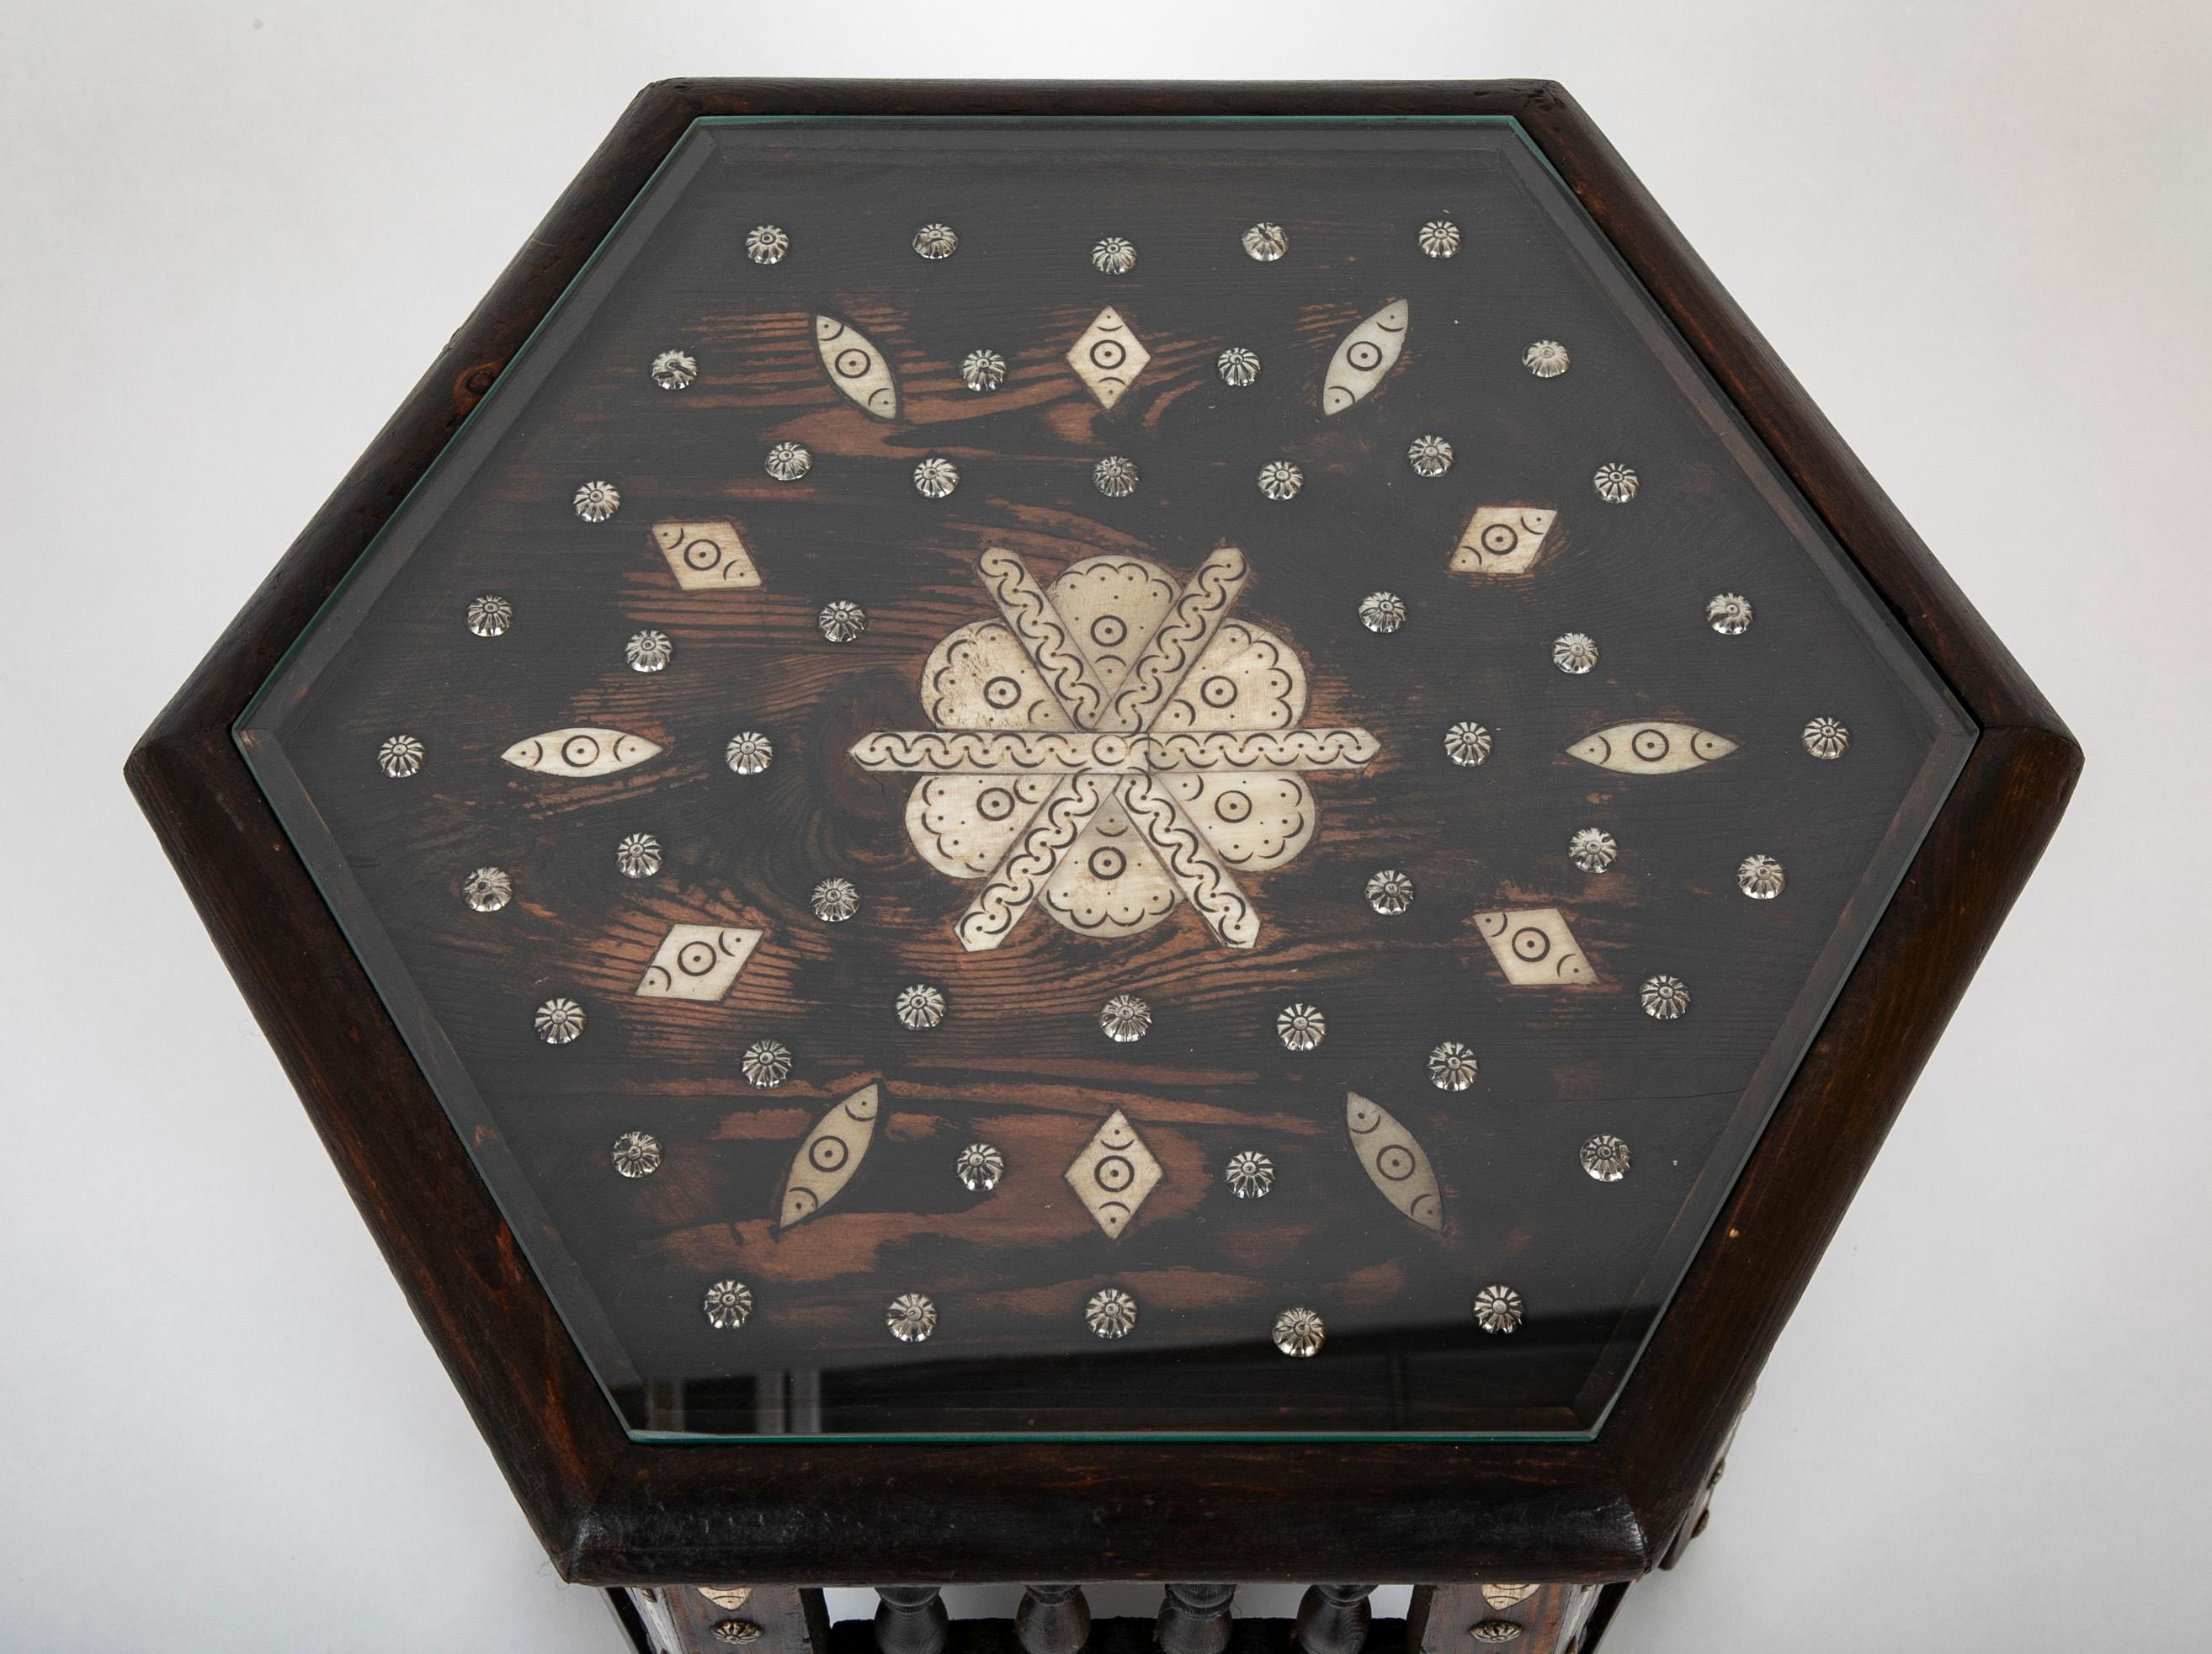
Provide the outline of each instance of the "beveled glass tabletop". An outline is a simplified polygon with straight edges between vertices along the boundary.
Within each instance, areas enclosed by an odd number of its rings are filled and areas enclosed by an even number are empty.
[[[640,1436],[1583,1435],[1597,1427],[1966,757],[1972,728],[1790,484],[1511,121],[774,119],[699,121],[240,721],[240,746],[611,1401]]]

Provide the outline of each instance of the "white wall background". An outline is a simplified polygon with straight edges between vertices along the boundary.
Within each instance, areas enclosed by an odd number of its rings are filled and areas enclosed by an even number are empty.
[[[1360,3],[701,3],[9,0],[0,13],[0,670],[9,741],[0,795],[0,1644],[46,1650],[612,1651],[597,1593],[561,1586],[544,1561],[118,779],[124,754],[644,82],[665,76],[1554,76],[1586,105],[2074,725],[2092,760],[2069,819],[1972,992],[1769,1368],[1706,1535],[1684,1568],[1635,1591],[1616,1631],[1625,1651],[1845,1651],[1866,1645],[2020,1651],[2199,1644],[2204,1374],[2212,1363],[2203,871],[2208,797],[2206,203],[2212,200],[2212,13],[2159,0]]]

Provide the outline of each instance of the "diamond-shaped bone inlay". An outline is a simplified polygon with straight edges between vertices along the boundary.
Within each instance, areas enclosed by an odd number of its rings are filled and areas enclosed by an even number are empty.
[[[1575,939],[1563,915],[1554,908],[1484,911],[1473,917],[1510,984],[1516,986],[1595,983],[1598,976]]]
[[[1162,1170],[1124,1114],[1117,1109],[1101,1125],[1063,1175],[1079,1199],[1109,1237],[1118,1237],[1163,1176]]]
[[[680,923],[672,927],[660,945],[635,992],[637,996],[672,998],[708,1002],[719,1001],[728,990],[765,933],[761,929]]]
[[[1066,360],[1104,408],[1112,408],[1150,361],[1150,355],[1128,325],[1110,305],[1102,310],[1069,350]]]

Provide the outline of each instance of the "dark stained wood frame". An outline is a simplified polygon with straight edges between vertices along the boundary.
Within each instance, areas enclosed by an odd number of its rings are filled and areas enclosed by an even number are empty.
[[[1039,1579],[1622,1580],[1655,1566],[1692,1511],[1751,1384],[1982,955],[2057,825],[2082,761],[2063,724],[1578,106],[1549,82],[1176,85],[668,81],[647,88],[129,757],[127,777],[538,1535],[566,1578],[607,1584],[720,1578],[818,1584]],[[1973,752],[1625,1389],[1595,1441],[857,1444],[790,1438],[732,1444],[638,1444],[623,1433],[233,742],[231,728],[258,688],[696,117],[740,115],[1487,115],[1513,117],[1578,198],[1981,727]]]

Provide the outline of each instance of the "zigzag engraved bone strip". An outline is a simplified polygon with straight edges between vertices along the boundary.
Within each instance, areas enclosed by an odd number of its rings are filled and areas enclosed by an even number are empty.
[[[976,564],[981,576],[1006,623],[1069,717],[1079,728],[1097,728],[1106,700],[1087,658],[1078,648],[1048,596],[1016,554],[997,547],[983,551]]]
[[[1194,572],[1099,719],[1086,721],[1086,727],[1123,731],[1146,731],[1164,707],[1212,639],[1249,575],[1249,565],[1239,550],[1224,546],[1209,554]]]
[[[1059,863],[1111,794],[1115,785],[1111,778],[1079,775],[1063,776],[954,925],[956,935],[967,951],[994,949],[1004,940],[1041,893]]]
[[[1362,768],[1376,756],[1380,744],[1364,729],[1321,727],[1281,732],[1190,732],[1162,736],[1039,732],[878,731],[865,736],[850,749],[850,756],[864,769],[892,773],[1004,775],[1085,772],[1110,774],[1157,772],[1349,770]]]
[[[1184,897],[1221,941],[1232,947],[1247,948],[1255,946],[1260,927],[1256,912],[1227,868],[1181,806],[1161,783],[1148,775],[1122,781],[1119,795],[1127,811]]]

